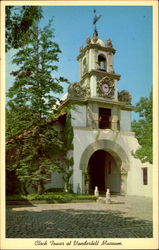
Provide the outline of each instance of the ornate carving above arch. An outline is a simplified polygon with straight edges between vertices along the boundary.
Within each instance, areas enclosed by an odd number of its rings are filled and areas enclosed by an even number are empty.
[[[126,173],[129,169],[129,160],[127,155],[123,148],[118,144],[110,140],[98,140],[88,146],[83,153],[80,162],[80,169],[84,171],[88,166],[89,160],[91,156],[95,151],[100,150],[104,150],[111,154],[115,160],[118,167],[120,167],[121,171],[121,174]]]

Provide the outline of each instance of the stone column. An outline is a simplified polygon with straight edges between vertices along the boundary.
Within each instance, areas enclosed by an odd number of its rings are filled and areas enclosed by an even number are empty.
[[[113,56],[112,52],[108,51],[107,54],[107,72],[110,73],[111,73],[112,69],[111,65],[112,67],[113,65]]]
[[[91,97],[95,97],[96,95],[96,76],[92,75],[90,79],[90,91]]]
[[[98,50],[95,50],[94,53],[94,68],[95,70],[99,70],[98,57]]]
[[[112,116],[111,123],[112,121],[111,128],[113,130],[118,130],[118,122],[117,124],[118,120],[118,112],[117,108],[112,108]]]
[[[89,183],[88,176],[88,169],[84,169],[82,172],[82,194],[88,194],[89,193],[89,189],[88,186],[89,188],[89,184],[88,181]]]
[[[111,123],[112,121],[111,128],[113,130],[117,130],[117,126],[118,116],[116,115],[112,115],[112,119]]]
[[[117,102],[118,99],[118,81],[116,79],[114,82],[115,87],[114,98]]]
[[[85,194],[85,171],[82,171],[82,194]]]
[[[93,52],[96,52],[92,49],[90,49],[89,52],[89,71],[96,69],[95,68],[95,53]]]
[[[121,169],[121,190],[120,191],[121,195],[126,195],[127,191],[127,171],[125,169]]]

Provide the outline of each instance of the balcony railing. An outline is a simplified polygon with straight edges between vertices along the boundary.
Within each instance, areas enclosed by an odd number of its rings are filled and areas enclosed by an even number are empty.
[[[112,123],[111,122],[103,121],[99,121],[98,123],[98,127],[101,129],[111,129],[112,125],[111,127]]]
[[[96,120],[92,121],[92,128],[98,129],[96,128],[103,129],[109,129],[116,130],[120,130],[120,122],[113,122],[103,121]]]

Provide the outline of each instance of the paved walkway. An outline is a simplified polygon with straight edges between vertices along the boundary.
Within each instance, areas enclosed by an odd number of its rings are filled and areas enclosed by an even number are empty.
[[[83,203],[52,204],[38,204],[31,206],[7,206],[6,237],[9,238],[152,238],[152,204],[151,200],[147,198],[132,197],[128,197],[116,197],[112,198],[113,204],[105,204],[97,202]]]

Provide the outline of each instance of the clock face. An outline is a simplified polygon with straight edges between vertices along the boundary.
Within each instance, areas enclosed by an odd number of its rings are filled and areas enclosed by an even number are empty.
[[[100,97],[109,98],[114,98],[114,94],[115,90],[114,80],[113,78],[106,75],[106,76],[100,79],[99,77],[99,80],[97,82],[97,92]]]
[[[101,87],[103,92],[104,92],[104,94],[108,95],[110,93],[110,89],[108,85],[109,84],[104,83]]]

